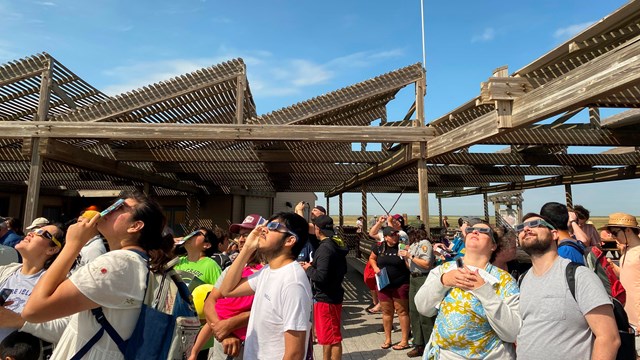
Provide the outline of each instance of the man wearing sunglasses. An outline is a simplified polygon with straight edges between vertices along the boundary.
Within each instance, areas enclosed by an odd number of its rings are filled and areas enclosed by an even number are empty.
[[[245,359],[304,359],[309,345],[309,336],[311,325],[312,291],[309,281],[302,267],[295,260],[300,251],[308,239],[308,222],[297,214],[284,212],[273,215],[266,225],[258,225],[248,236],[244,246],[231,266],[219,289],[223,296],[232,297],[255,295],[251,309],[243,355]],[[242,271],[257,250],[267,263],[261,270],[246,278],[242,278]]]
[[[523,217],[523,223],[515,226],[521,248],[531,256],[532,268],[522,276],[520,287],[520,313],[524,321],[517,339],[517,358],[530,359],[615,359],[620,340],[613,312],[612,302],[597,276],[585,266],[579,266],[575,272],[575,297],[571,294],[567,280],[566,269],[570,261],[559,256],[557,243],[559,238],[559,232],[549,219],[537,214],[529,213]]]

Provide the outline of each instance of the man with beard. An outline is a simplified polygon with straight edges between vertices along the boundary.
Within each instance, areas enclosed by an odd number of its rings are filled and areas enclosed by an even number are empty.
[[[557,251],[558,231],[549,220],[538,214],[529,213],[523,217],[523,223],[516,226],[521,248],[531,256],[532,268],[522,276],[520,287],[520,313],[524,321],[517,339],[517,359],[615,359],[620,342],[611,301],[597,276],[584,266],[578,266],[575,270],[575,297],[571,292],[568,285],[566,268],[570,261],[559,256]]]
[[[226,297],[235,297],[255,294],[249,321],[245,343],[244,358],[249,359],[304,359],[308,348],[311,319],[312,296],[310,284],[302,267],[294,260],[308,239],[308,225],[305,219],[295,213],[282,213],[273,215],[266,225],[258,226],[249,234],[243,248],[229,270],[220,287],[221,294]],[[242,279],[242,269],[257,250],[267,263],[263,269],[246,278]]]

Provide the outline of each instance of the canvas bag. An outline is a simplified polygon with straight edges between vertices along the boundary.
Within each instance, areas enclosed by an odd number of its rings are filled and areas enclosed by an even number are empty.
[[[200,328],[200,322],[197,316],[188,288],[172,267],[178,262],[177,258],[168,263],[161,275],[147,271],[147,285],[139,317],[131,337],[127,340],[123,340],[104,315],[101,307],[91,310],[101,328],[79,351],[72,359],[77,360],[81,359],[102,336],[106,332],[116,344],[126,359],[147,360],[180,360],[188,358],[190,354]],[[148,254],[132,250],[142,256],[148,261]]]

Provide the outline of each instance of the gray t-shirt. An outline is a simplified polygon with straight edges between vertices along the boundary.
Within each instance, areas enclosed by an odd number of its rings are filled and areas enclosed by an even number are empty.
[[[543,276],[537,276],[533,273],[533,269],[527,272],[521,284],[520,295],[520,311],[523,322],[520,332],[517,338],[517,358],[525,360],[532,359],[548,360],[553,359],[590,359],[594,337],[584,316],[596,307],[606,304],[613,305],[601,282],[595,274],[583,265],[576,269],[576,301],[572,295],[567,284],[565,271],[569,260],[558,257],[550,269]]]

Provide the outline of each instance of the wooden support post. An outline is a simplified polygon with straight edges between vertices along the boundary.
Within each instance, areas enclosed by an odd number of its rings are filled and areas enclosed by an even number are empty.
[[[191,218],[191,196],[187,196],[189,197],[186,197],[186,201],[185,208],[186,206],[185,213],[185,217],[184,221],[181,225],[183,229],[184,235],[186,235],[190,232],[191,228],[190,222]]]
[[[330,216],[330,198],[328,197],[326,197],[326,209],[327,213],[326,215]]]
[[[428,181],[426,163],[425,159],[420,159],[417,164],[418,170],[418,181],[419,195],[420,211],[420,215],[423,220],[427,234],[430,234],[428,200]]]
[[[42,171],[42,159],[40,155],[39,148],[40,138],[34,138],[31,139],[31,157],[29,177],[29,181],[27,191],[24,217],[24,223],[27,224],[37,217],[38,204],[40,188],[40,182]]]
[[[143,193],[148,196],[150,195],[151,185],[149,182],[144,182],[143,187]]]
[[[566,205],[567,207],[571,208],[573,207],[572,192],[571,184],[565,184],[565,191]]]
[[[43,162],[40,153],[40,138],[34,136],[31,140],[31,159],[30,164],[29,179],[26,197],[25,211],[23,221],[26,225],[36,218],[39,202],[40,185],[42,172]],[[45,71],[42,71],[37,113],[34,120],[39,121],[46,121],[49,108],[50,98],[50,92],[52,80],[52,64],[49,60]]]
[[[245,72],[243,68],[242,74],[238,75],[237,78],[236,101],[236,124],[244,124],[244,95],[246,87],[245,80]]]
[[[382,126],[386,124],[387,122],[387,113],[386,106],[381,117],[380,126]],[[382,143],[382,150],[384,151],[388,151],[390,148],[392,144],[390,143]]]
[[[343,227],[344,223],[343,210],[343,195],[341,192],[339,195],[339,226],[342,227]]]
[[[495,202],[494,204],[495,214],[495,224],[496,226],[500,226],[502,221],[501,219],[500,212],[500,204],[499,202]]]
[[[489,211],[488,201],[488,197],[487,193],[484,193],[483,195],[484,207],[484,212],[485,222],[486,220],[488,224],[490,220]],[[496,221],[497,223],[497,220]]]
[[[369,222],[367,211],[367,196],[366,185],[362,185],[361,188],[361,209],[362,215],[365,219],[363,223],[363,233],[366,234],[368,233],[368,220]]]
[[[595,127],[600,128],[601,124],[600,120],[601,120],[599,108],[597,107],[590,107],[588,108],[589,112],[589,118],[590,124],[594,126]]]
[[[442,228],[443,226],[443,222],[442,205],[442,199],[440,198],[438,198],[438,205],[439,219],[439,223]],[[424,219],[423,220],[424,222]]]

